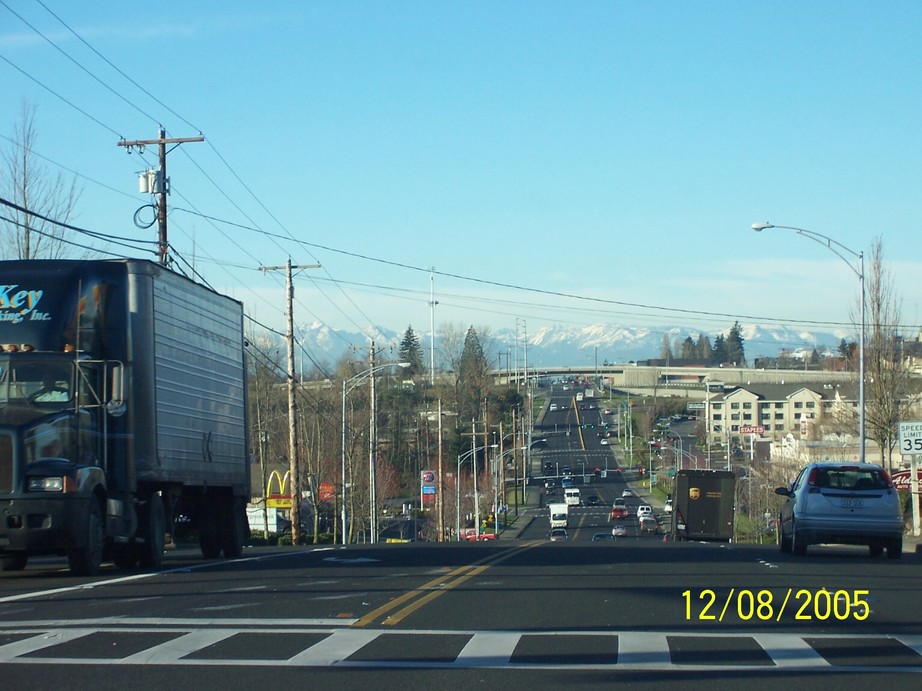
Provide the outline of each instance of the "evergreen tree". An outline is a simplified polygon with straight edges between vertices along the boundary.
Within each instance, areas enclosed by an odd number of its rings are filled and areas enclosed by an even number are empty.
[[[723,334],[718,334],[715,339],[709,362],[713,365],[718,365],[729,361],[727,344]]]
[[[459,405],[459,420],[464,421],[482,418],[481,405],[485,399],[487,392],[489,366],[486,359],[481,342],[475,329],[471,325],[466,334],[459,364],[458,379]]]
[[[742,328],[737,320],[731,328],[725,342],[727,351],[727,361],[741,367],[746,366],[746,361],[744,349],[744,339],[742,335]]]
[[[696,348],[695,343],[689,335],[682,343],[681,350],[681,358],[688,360],[696,358]]]
[[[410,367],[405,370],[405,374],[410,377],[417,377],[425,374],[426,368],[423,362],[423,355],[418,337],[411,326],[408,326],[404,334],[399,347],[399,355],[401,362],[406,362],[410,363]]]

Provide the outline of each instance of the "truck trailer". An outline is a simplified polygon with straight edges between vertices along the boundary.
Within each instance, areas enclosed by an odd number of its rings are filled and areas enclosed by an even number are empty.
[[[21,571],[32,554],[66,554],[72,574],[95,575],[105,559],[123,568],[160,566],[167,537],[177,519],[194,525],[204,558],[239,557],[248,534],[246,507],[250,491],[243,305],[150,260],[17,260],[0,262],[0,569]]]
[[[734,524],[735,486],[736,479],[733,472],[687,469],[682,469],[676,473],[674,486],[673,509],[671,514],[673,539],[680,540],[722,541],[727,542],[732,541]]]

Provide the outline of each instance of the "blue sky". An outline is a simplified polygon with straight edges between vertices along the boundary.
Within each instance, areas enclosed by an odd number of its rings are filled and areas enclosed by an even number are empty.
[[[23,101],[36,105],[37,152],[50,175],[79,173],[82,192],[75,224],[132,239],[155,239],[155,229],[138,229],[131,219],[151,199],[138,193],[137,173],[155,161],[155,151],[127,155],[116,141],[154,138],[161,123],[173,137],[206,136],[169,153],[171,244],[216,287],[241,299],[254,319],[281,329],[285,321],[283,276],[261,273],[259,265],[322,264],[297,276],[295,319],[357,332],[371,322],[401,332],[409,324],[422,334],[430,329],[430,287],[436,300],[435,323],[501,329],[525,320],[529,333],[552,324],[682,324],[711,331],[744,322],[848,324],[857,311],[858,279],[839,257],[785,229],[753,233],[750,224],[762,221],[807,228],[866,254],[880,237],[909,332],[919,325],[919,192],[922,4],[915,2],[306,2],[143,3],[0,0],[0,149],[8,150]]]

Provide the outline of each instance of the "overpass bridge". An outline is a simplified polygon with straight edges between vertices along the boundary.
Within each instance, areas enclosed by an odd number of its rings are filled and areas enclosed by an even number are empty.
[[[854,382],[857,374],[853,372],[838,372],[792,369],[774,369],[735,367],[701,367],[622,364],[618,365],[580,366],[542,366],[529,368],[527,375],[532,382],[547,380],[553,381],[569,378],[574,378],[606,388],[613,388],[648,393],[655,392],[704,399],[707,388],[756,384],[770,384],[815,383],[819,381],[832,384]],[[491,370],[496,385],[514,384],[525,380],[525,371]]]

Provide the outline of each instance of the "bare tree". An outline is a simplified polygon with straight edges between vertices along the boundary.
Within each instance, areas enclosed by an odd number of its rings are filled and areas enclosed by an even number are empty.
[[[908,394],[909,372],[902,357],[899,329],[901,318],[901,299],[896,295],[892,280],[883,260],[882,240],[878,238],[872,246],[870,254],[870,265],[865,277],[867,306],[866,327],[866,407],[865,411],[867,435],[878,443],[880,450],[880,464],[892,469],[892,451],[897,442],[897,424],[900,418],[900,409]]]
[[[75,179],[68,181],[62,173],[53,176],[40,163],[35,151],[37,136],[34,105],[24,102],[21,109],[20,121],[15,125],[12,147],[3,153],[5,172],[0,178],[2,196],[27,211],[10,208],[4,210],[2,222],[6,229],[0,249],[4,258],[32,259],[37,258],[60,258],[77,255],[79,250],[63,240],[66,229],[39,216],[65,223],[71,222],[80,193]]]

